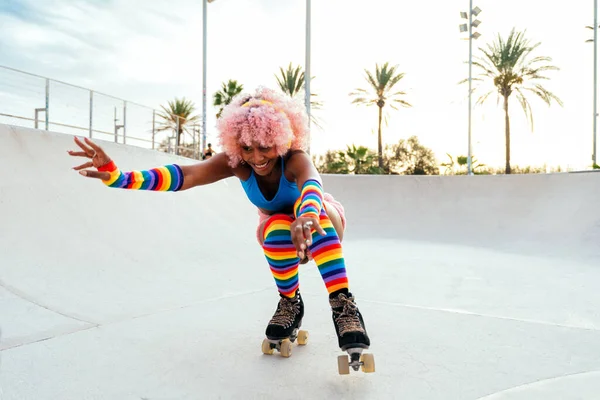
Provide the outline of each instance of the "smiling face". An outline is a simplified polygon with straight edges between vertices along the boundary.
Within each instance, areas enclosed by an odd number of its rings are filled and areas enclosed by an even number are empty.
[[[261,176],[265,176],[270,174],[276,166],[278,158],[277,148],[273,147],[265,147],[261,146],[257,143],[253,143],[251,146],[242,145],[241,147],[242,157],[243,161],[253,169],[255,173]]]

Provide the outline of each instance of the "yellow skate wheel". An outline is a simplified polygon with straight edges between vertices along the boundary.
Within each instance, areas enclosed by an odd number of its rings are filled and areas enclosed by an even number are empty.
[[[274,351],[273,347],[272,349],[271,347],[271,343],[268,339],[264,339],[262,343],[262,352],[263,354],[272,355]]]
[[[307,343],[308,338],[309,334],[308,331],[303,330],[299,330],[298,334],[297,339],[299,345],[306,345]]]
[[[371,373],[375,372],[375,367],[374,356],[375,355],[366,353],[361,355],[361,362],[362,360],[363,364],[361,367],[362,371],[366,373]]]
[[[281,343],[280,352],[283,357],[290,357],[292,354],[292,344],[290,340],[288,339],[284,339]]]
[[[347,355],[342,355],[338,356],[338,371],[340,375],[344,375],[349,374],[349,359]]]

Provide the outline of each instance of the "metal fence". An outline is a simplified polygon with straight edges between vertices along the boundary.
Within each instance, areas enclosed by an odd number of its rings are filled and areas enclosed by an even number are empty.
[[[179,116],[85,88],[0,65],[0,122],[15,125],[101,139],[170,153],[200,160],[204,143],[201,143],[201,122],[187,123]]]

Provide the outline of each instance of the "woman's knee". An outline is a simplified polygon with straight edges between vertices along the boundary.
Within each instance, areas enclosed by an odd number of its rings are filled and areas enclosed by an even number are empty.
[[[334,228],[339,238],[340,242],[342,241],[344,233],[344,225],[341,217],[339,213],[335,207],[325,202],[324,204],[326,213],[331,221]]]
[[[267,233],[268,228],[267,227],[271,222],[276,221],[280,223],[283,221],[290,224],[293,222],[293,216],[286,214],[273,214],[261,221],[260,221],[259,225],[257,229],[257,240],[261,246],[264,244],[265,236]]]
[[[257,230],[257,239],[260,245],[262,246],[264,243],[264,234],[265,226],[268,220],[269,219],[264,219],[266,220],[261,221]]]

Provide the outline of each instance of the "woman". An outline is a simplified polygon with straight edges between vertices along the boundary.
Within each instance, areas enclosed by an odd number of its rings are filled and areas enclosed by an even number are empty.
[[[369,348],[370,342],[362,317],[349,290],[344,258],[342,254],[341,239],[345,225],[342,206],[330,195],[323,192],[321,179],[308,154],[304,151],[308,130],[307,116],[302,106],[291,99],[267,89],[259,88],[253,96],[239,95],[224,110],[217,124],[222,152],[203,162],[188,166],[169,165],[145,171],[122,172],[99,146],[86,138],[84,143],[75,137],[76,143],[82,151],[69,151],[70,155],[90,158],[91,160],[74,168],[87,177],[101,179],[108,187],[162,191],[178,191],[209,184],[234,176],[239,179],[250,201],[259,209],[257,239],[262,247],[280,295],[278,306],[266,329],[267,339],[276,341],[295,336],[301,324],[304,313],[303,302],[299,291],[298,270],[300,263],[311,258],[315,261],[327,289],[339,345],[342,350]]]
[[[212,144],[208,142],[207,149],[205,149],[203,156],[203,160],[207,160],[209,159],[213,156],[215,152],[212,148]]]

